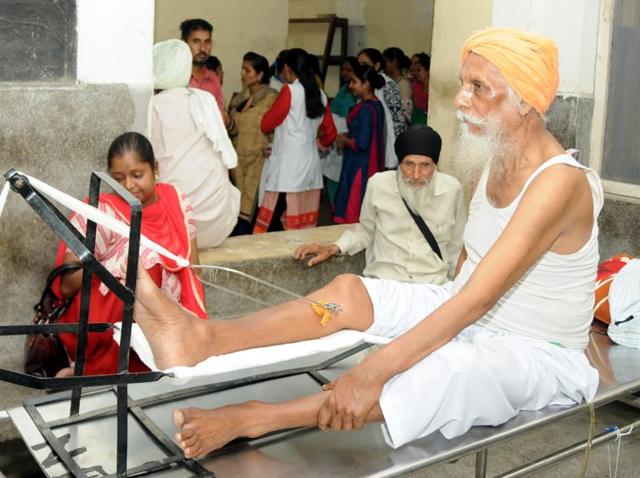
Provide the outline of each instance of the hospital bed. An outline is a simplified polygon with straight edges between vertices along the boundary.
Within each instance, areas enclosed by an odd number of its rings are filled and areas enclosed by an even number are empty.
[[[44,379],[0,369],[0,380],[40,389],[72,389],[29,400],[8,412],[28,448],[48,477],[73,476],[251,476],[397,476],[449,462],[470,454],[476,455],[475,477],[487,476],[488,448],[572,415],[589,413],[592,409],[640,391],[640,350],[611,344],[607,336],[593,334],[589,347],[589,358],[600,374],[600,386],[592,404],[525,412],[499,427],[474,427],[462,436],[448,441],[437,432],[396,449],[390,448],[384,440],[380,425],[370,424],[358,431],[341,433],[323,432],[316,429],[289,430],[253,440],[239,440],[202,459],[185,459],[172,439],[171,410],[187,406],[214,407],[251,400],[280,401],[313,393],[358,362],[367,351],[368,345],[364,343],[329,352],[321,352],[272,364],[183,381],[158,372],[131,374],[126,371],[131,329],[132,292],[135,288],[135,275],[128,276],[124,287],[113,284],[92,258],[92,226],[87,240],[74,234],[63,216],[18,173],[9,172],[7,179],[54,231],[63,238],[83,261],[88,275],[95,273],[123,297],[124,304],[120,373],[112,376]],[[592,435],[588,439],[523,465],[500,476],[516,477],[541,470],[567,458],[585,453],[585,449],[609,442],[640,425],[640,419],[614,430]],[[139,227],[135,201],[105,175],[93,173],[89,199],[96,202],[101,182],[105,182],[132,203],[130,262],[137,259]],[[0,335],[30,333],[30,326],[0,326]],[[81,318],[78,333],[86,336],[88,328]]]

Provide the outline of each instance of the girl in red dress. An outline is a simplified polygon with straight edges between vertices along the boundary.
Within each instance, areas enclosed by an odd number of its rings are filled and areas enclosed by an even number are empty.
[[[142,234],[178,256],[188,258],[193,265],[199,263],[194,223],[190,220],[190,206],[186,201],[186,197],[170,184],[156,183],[157,167],[150,142],[141,133],[129,132],[116,138],[109,149],[107,158],[109,174],[142,203]],[[191,268],[185,268],[141,245],[140,250],[140,263],[148,272],[161,290],[196,316],[206,320],[203,286]],[[117,372],[118,347],[110,331],[99,333],[89,333],[85,359],[84,374],[89,375],[111,374]],[[128,240],[104,227],[98,225],[94,255],[118,279],[124,279],[128,248]],[[114,323],[122,320],[123,302],[94,275],[92,282],[89,322],[107,322]],[[80,292],[83,271],[80,270],[66,275],[54,285],[54,290],[64,297],[75,296],[72,303],[61,319],[59,323],[78,323],[80,307]],[[123,199],[114,194],[101,194],[98,207],[104,212],[126,223],[130,215],[129,206]],[[76,360],[77,336],[74,334],[59,334],[72,360]],[[79,260],[61,241],[56,259],[56,265]],[[129,363],[129,371],[134,372],[148,370],[132,350]],[[73,214],[70,220],[82,234],[86,234],[86,221],[83,217]],[[73,369],[63,369],[57,376],[71,375]]]

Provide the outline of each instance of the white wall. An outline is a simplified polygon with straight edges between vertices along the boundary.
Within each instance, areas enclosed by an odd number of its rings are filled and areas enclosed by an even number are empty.
[[[217,56],[223,65],[224,75],[223,93],[228,104],[234,92],[241,91],[240,73],[243,55],[250,50],[265,56],[269,62],[273,61],[278,52],[286,46],[289,12],[289,0],[156,0],[155,27],[154,37],[156,42],[180,37],[179,25],[184,20],[190,18],[202,18],[213,24],[213,30],[211,54]]]
[[[429,89],[429,115],[428,124],[438,131],[442,138],[443,144],[439,164],[439,168],[446,172],[452,172],[451,166],[459,124],[455,115],[454,98],[459,88],[460,52],[465,41],[472,32],[486,27],[491,24],[493,12],[493,0],[475,0],[471,2],[467,0],[436,0],[434,13],[433,30],[431,71]]]
[[[336,13],[339,17],[348,18],[350,25],[366,25],[365,12],[366,0],[337,0],[336,5]]]
[[[118,83],[143,85],[152,84],[152,54],[154,19],[154,0],[77,0],[77,33],[78,40],[77,63],[77,77],[80,82],[97,84]]]
[[[595,69],[600,7],[600,0],[493,0],[493,26],[520,28],[535,31],[553,38],[556,42],[559,50],[560,76],[559,94],[592,95],[594,90]]]
[[[134,122],[131,128],[142,133],[146,133],[148,103],[152,94],[153,80],[152,57],[155,5],[153,0],[77,0],[77,81],[86,84],[124,84],[128,85],[135,112]]]

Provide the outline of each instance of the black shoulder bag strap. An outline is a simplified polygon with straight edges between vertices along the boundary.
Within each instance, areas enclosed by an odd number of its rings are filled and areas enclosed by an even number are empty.
[[[420,215],[413,212],[409,206],[404,198],[402,198],[404,204],[407,210],[413,219],[426,240],[432,249],[438,256],[443,261],[443,257],[441,251],[437,242],[431,231],[428,226],[424,220]]]

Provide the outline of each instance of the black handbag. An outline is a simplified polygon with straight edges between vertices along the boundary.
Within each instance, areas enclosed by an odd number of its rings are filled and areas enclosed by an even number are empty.
[[[24,358],[24,369],[27,374],[44,377],[53,377],[62,369],[70,365],[70,360],[67,352],[61,340],[56,334],[48,333],[35,333],[27,336],[25,343]],[[53,269],[47,279],[45,288],[38,303],[34,307],[34,316],[32,324],[52,324],[57,322],[67,309],[74,297],[64,299],[59,297],[52,291],[51,286],[56,279],[64,274],[76,271],[82,268],[82,264],[77,262],[65,263]]]

